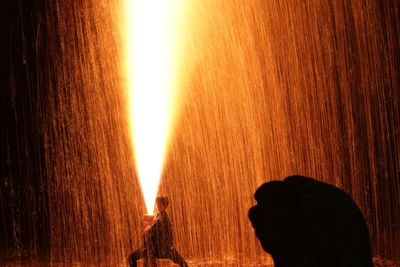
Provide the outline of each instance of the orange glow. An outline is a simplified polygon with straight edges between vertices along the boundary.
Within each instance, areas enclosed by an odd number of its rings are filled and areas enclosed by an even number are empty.
[[[175,102],[179,86],[177,82],[177,68],[180,59],[179,38],[179,28],[184,0],[125,0],[124,12],[126,21],[125,38],[125,69],[127,93],[129,104],[129,117],[137,170],[141,185],[148,213],[152,214],[165,159],[168,142],[173,124],[173,120],[176,109]]]

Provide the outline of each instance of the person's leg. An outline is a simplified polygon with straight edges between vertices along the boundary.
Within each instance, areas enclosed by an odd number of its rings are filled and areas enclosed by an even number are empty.
[[[156,261],[156,255],[154,255],[154,253],[152,249],[148,250],[149,249],[145,249],[142,257],[140,257],[144,259],[144,267],[155,267],[157,266]]]
[[[136,250],[128,256],[128,262],[130,266],[131,267],[137,267],[137,260],[138,260],[142,257],[143,251],[143,249],[140,249]]]
[[[156,258],[150,255],[150,256],[145,257],[144,260],[145,258],[144,265],[146,267],[155,267],[157,266],[156,259]]]
[[[174,263],[179,264],[180,267],[188,267],[187,263],[185,261],[179,254],[175,248],[173,248],[172,247],[171,252],[170,258]]]

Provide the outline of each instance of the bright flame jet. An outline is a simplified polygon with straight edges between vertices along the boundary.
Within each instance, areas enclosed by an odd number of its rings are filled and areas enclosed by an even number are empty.
[[[152,215],[158,189],[175,111],[174,101],[176,100],[178,87],[177,70],[180,60],[179,45],[182,9],[185,0],[125,0],[124,10],[126,22],[125,37],[125,53],[124,53],[127,94],[129,101],[129,117],[137,170],[141,185],[148,213]]]

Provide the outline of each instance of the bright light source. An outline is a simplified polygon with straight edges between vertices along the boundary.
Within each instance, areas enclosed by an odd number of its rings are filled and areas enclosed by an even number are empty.
[[[171,131],[175,108],[174,104],[179,86],[177,82],[177,68],[179,64],[180,57],[178,48],[183,0],[125,0],[124,12],[126,17],[125,42],[125,71],[128,93],[129,105],[129,118],[131,122],[131,133],[133,140],[137,170],[142,188],[148,213],[152,214],[162,172],[169,136]]]

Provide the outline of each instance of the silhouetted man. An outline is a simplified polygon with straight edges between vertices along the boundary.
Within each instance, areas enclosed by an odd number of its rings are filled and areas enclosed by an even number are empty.
[[[343,191],[333,186],[309,178],[298,176],[291,176],[282,181],[274,181],[266,183],[259,187],[254,195],[258,204],[249,210],[249,218],[253,225],[256,235],[260,241],[264,250],[271,254],[276,267],[373,267],[370,242],[367,227],[360,211],[350,196]]]
[[[142,248],[135,251],[129,255],[128,260],[131,267],[137,267],[137,260],[144,257],[146,266],[156,266],[155,262],[156,258],[160,258],[171,259],[175,263],[182,267],[187,267],[188,265],[173,246],[172,229],[172,225],[165,210],[169,206],[169,201],[167,197],[158,197],[156,200],[156,206],[158,211],[151,223],[144,221],[144,231],[143,235],[144,243]]]

